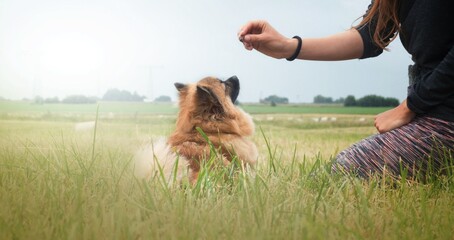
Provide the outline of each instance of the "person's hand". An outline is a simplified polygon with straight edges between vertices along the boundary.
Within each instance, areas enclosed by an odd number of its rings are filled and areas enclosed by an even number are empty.
[[[298,41],[292,38],[287,38],[282,35],[278,32],[266,21],[257,20],[255,21],[251,21],[242,27],[238,33],[238,37],[248,51],[254,49],[268,56],[280,59],[281,58],[287,58],[293,55],[294,52],[297,47]]]
[[[402,126],[412,121],[416,114],[410,110],[407,106],[407,102],[406,100],[395,108],[379,114],[375,118],[375,126],[379,133],[384,133],[390,131],[394,129]]]

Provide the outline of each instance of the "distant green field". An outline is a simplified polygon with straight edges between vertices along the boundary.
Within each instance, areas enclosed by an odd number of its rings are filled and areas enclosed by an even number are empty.
[[[309,114],[349,114],[370,115],[374,115],[379,113],[391,109],[387,107],[345,107],[341,105],[320,105],[304,104],[302,105],[279,105],[274,107],[267,105],[242,105],[242,108],[246,111],[253,114],[270,113],[286,113]]]
[[[373,115],[387,110],[390,108],[364,107],[344,107],[340,105],[314,105],[310,104],[280,105],[273,107],[268,105],[252,104],[244,104],[240,106],[247,112],[253,114],[272,114],[276,113],[305,114],[348,114]],[[0,113],[83,113],[91,113],[96,112],[98,104],[35,104],[27,102],[11,101],[0,101]],[[99,113],[105,113],[128,114],[175,114],[178,110],[175,104],[170,103],[164,104],[129,102],[99,102]]]
[[[62,113],[66,112],[77,113],[91,113],[96,111],[98,104],[36,104],[28,102],[12,101],[0,101],[0,113],[10,112],[11,113],[28,112],[32,113],[45,112],[49,112]],[[178,109],[175,104],[156,104],[150,103],[128,102],[99,102],[99,111],[102,113],[124,113],[124,114],[140,112],[140,113],[161,114],[169,114],[176,113]]]

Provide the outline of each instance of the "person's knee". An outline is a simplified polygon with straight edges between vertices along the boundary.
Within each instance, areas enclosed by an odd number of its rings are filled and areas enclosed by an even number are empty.
[[[346,173],[351,171],[352,167],[351,161],[347,158],[346,154],[346,150],[343,151],[336,156],[332,162],[332,164],[331,169],[333,173]]]
[[[332,173],[339,174],[352,175],[350,176],[362,177],[367,178],[368,175],[366,170],[363,165],[355,161],[355,157],[350,150],[352,149],[346,149],[337,155],[334,159],[331,167]]]

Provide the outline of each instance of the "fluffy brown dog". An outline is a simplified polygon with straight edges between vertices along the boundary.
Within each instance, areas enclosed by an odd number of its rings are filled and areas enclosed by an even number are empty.
[[[225,81],[210,77],[205,78],[194,84],[188,84],[174,83],[179,93],[179,105],[180,109],[177,120],[175,130],[167,140],[161,139],[146,147],[137,153],[135,169],[137,176],[149,178],[155,174],[163,174],[167,181],[175,179],[180,183],[186,176],[191,183],[196,183],[201,164],[210,158],[210,145],[196,128],[200,128],[206,135],[214,148],[219,151],[223,164],[229,164],[236,156],[243,164],[253,166],[256,162],[258,153],[255,144],[247,138],[254,133],[254,125],[250,116],[234,105],[239,93],[239,79],[234,76]]]

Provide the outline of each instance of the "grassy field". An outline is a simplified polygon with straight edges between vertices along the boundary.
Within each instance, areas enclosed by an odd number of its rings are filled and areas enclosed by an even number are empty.
[[[145,182],[133,176],[132,157],[141,144],[155,138],[168,135],[173,129],[177,108],[167,105],[116,103],[100,103],[97,121],[95,125],[97,105],[37,105],[15,102],[0,102],[0,239],[454,239],[454,176],[445,176],[422,183],[401,180],[390,184],[385,177],[365,181],[350,177],[330,174],[330,160],[341,150],[369,135],[374,134],[373,121],[374,114],[385,109],[366,108],[362,109],[327,106],[242,106],[253,115],[257,130],[253,138],[260,151],[259,164],[253,174],[240,171],[231,172],[229,167],[213,170],[200,177],[197,185],[167,188],[158,177]]]
[[[355,107],[343,107],[342,105],[332,104],[321,105],[305,104],[298,104],[280,105],[276,107],[272,107],[268,105],[256,104],[246,104],[241,107],[246,111],[252,114],[279,113],[322,114],[365,114],[367,115],[380,113],[390,108],[380,107],[373,108]],[[96,104],[35,104],[27,102],[18,102],[0,101],[0,113],[19,113],[27,112],[31,113],[44,112],[62,113],[66,112],[77,113],[93,113],[97,106]],[[108,112],[129,114],[133,113],[156,114],[173,114],[177,112],[176,104],[168,103],[157,104],[149,103],[123,102],[100,102],[100,112]]]

